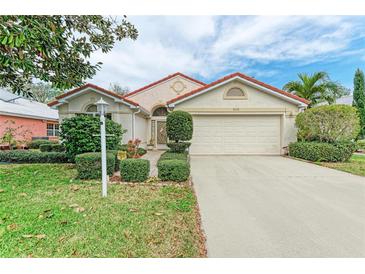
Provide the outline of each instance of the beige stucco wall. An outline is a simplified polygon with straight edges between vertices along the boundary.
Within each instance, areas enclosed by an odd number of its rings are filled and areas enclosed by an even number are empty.
[[[91,90],[89,90],[80,95],[69,98],[66,103],[58,107],[59,115],[59,119],[61,123],[64,118],[71,117],[78,113],[84,113],[86,109],[89,105],[93,104],[101,98],[109,104],[108,108],[108,112],[112,114],[112,120],[122,125],[123,129],[127,130],[123,137],[122,142],[125,143],[132,138],[132,114],[134,110],[130,109],[127,105],[119,102],[115,102],[113,98],[108,97],[98,93]],[[146,134],[141,134],[142,130],[139,128],[144,126],[147,122],[145,117],[140,113],[135,115],[136,117],[136,125],[137,123],[141,124],[135,127],[139,129],[139,139],[141,139],[143,143],[147,143],[147,138]]]
[[[142,141],[141,144],[142,147],[146,148],[148,139],[147,140],[148,130],[148,120],[136,115],[135,119],[136,119],[135,139],[136,137]]]
[[[292,112],[298,112],[299,110],[297,106],[272,95],[271,95],[247,85],[236,80],[220,87],[218,87],[203,94],[181,103],[176,106],[177,109],[201,109],[226,108],[230,109],[237,108],[247,109],[251,108],[274,109],[280,108]],[[239,100],[228,100],[224,99],[224,92],[233,87],[238,87],[243,89],[247,94],[247,99]]]
[[[195,89],[201,87],[201,85],[197,83],[184,78],[185,77],[177,76],[150,88],[130,96],[129,98],[139,103],[143,107],[149,111],[151,111],[156,107],[160,105],[165,105],[166,102],[171,99]],[[184,90],[178,93],[172,88],[176,82],[181,82],[184,86]]]
[[[175,109],[184,110],[194,114],[204,113],[208,115],[211,114],[236,114],[240,115],[257,114],[265,114],[280,115],[282,116],[281,129],[282,146],[285,147],[291,142],[296,140],[295,118],[299,111],[299,106],[269,94],[236,80],[236,81],[231,82],[176,105]],[[239,87],[246,92],[246,99],[240,100],[228,100],[224,98],[225,91],[226,91],[233,87]]]

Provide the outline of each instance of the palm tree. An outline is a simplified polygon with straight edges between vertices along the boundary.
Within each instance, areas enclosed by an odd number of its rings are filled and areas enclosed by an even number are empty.
[[[299,73],[298,76],[300,80],[291,81],[284,85],[283,89],[289,92],[306,99],[310,101],[310,103],[308,107],[312,107],[319,103],[326,102],[330,104],[336,103],[336,99],[349,94],[349,90],[340,84],[331,80],[326,72],[316,72],[311,75],[304,73]]]

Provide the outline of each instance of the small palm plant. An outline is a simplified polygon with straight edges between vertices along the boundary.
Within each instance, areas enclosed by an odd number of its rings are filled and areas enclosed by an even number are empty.
[[[283,89],[289,92],[299,96],[306,99],[310,101],[309,107],[313,107],[319,103],[326,102],[330,104],[336,103],[336,99],[349,94],[349,90],[340,84],[331,80],[326,72],[316,72],[310,75],[305,73],[298,73],[299,80],[291,81],[284,85]]]

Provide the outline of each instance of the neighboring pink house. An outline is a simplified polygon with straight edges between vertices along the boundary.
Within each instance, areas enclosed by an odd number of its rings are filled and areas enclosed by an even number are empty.
[[[45,104],[23,98],[4,90],[0,90],[0,140],[3,136],[5,130],[10,127],[14,130],[17,140],[22,141],[28,141],[39,138],[52,140],[54,139],[58,140],[58,115],[57,111],[52,109]]]

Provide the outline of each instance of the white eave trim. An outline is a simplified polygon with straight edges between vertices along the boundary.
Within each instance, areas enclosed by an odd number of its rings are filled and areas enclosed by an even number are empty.
[[[133,109],[139,108],[139,106],[134,105],[127,102],[122,99],[100,91],[96,89],[90,87],[86,87],[86,88],[57,100],[58,102],[56,105],[52,106],[52,108],[56,108],[61,105],[65,103],[68,103],[67,99],[74,97],[84,92],[89,90],[95,92],[99,94],[110,98],[114,100],[114,102],[120,103],[124,104]]]
[[[53,121],[57,122],[58,120],[58,118],[53,118],[41,116],[33,115],[21,114],[9,112],[4,111],[0,111],[0,115],[8,116],[12,116],[17,117],[26,118],[38,120],[42,120]]]
[[[168,107],[174,108],[175,106],[176,105],[200,95],[205,93],[211,90],[226,84],[230,82],[235,80],[239,80],[250,86],[255,87],[255,88],[263,91],[277,97],[294,104],[302,108],[308,107],[306,106],[308,105],[298,100],[279,93],[252,82],[240,77],[241,76],[236,76],[234,77],[229,79],[201,91],[177,101],[171,104],[168,104]]]
[[[174,77],[167,79],[164,81],[158,83],[149,87],[134,94],[128,95],[130,94],[126,94],[125,97],[131,98],[139,94],[143,93],[152,89],[160,85],[165,84],[168,82],[180,77],[181,78],[193,84],[199,85],[199,87],[203,87],[204,85],[200,83],[194,81],[185,77],[182,75],[175,75]],[[133,92],[134,91],[130,92],[133,93]]]

